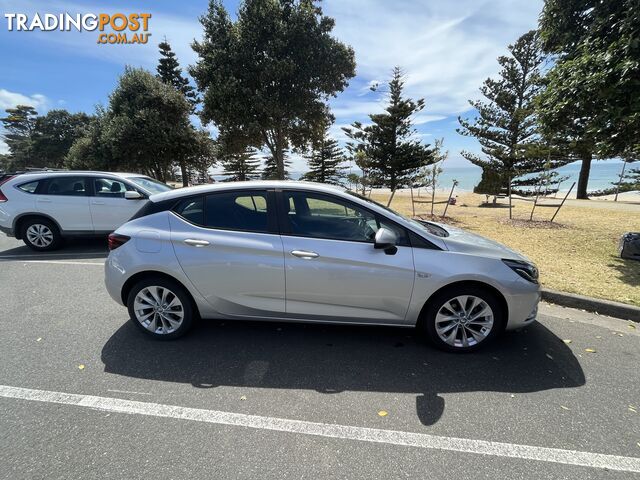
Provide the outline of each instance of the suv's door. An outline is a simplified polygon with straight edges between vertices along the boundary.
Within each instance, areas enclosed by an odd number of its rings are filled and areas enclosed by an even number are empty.
[[[91,187],[90,207],[93,220],[94,230],[97,232],[112,232],[131,218],[147,201],[143,199],[129,200],[125,198],[125,191],[138,191],[135,187],[125,182],[114,178],[104,177],[90,177]]]
[[[282,239],[285,253],[286,293],[286,315],[300,318],[350,322],[383,321],[389,323],[403,323],[411,298],[415,277],[412,251],[405,230],[392,222],[358,205],[336,196],[304,191],[286,190],[281,193],[281,203]],[[393,229],[399,237],[399,243],[395,254],[388,254],[381,250],[374,249],[373,239],[380,226]]]
[[[46,179],[41,187],[37,189],[36,200],[36,209],[54,219],[64,232],[81,232],[90,233],[94,230],[89,205],[87,178],[79,176],[60,176],[56,175]]]
[[[265,190],[233,190],[189,198],[178,203],[170,216],[171,240],[178,260],[185,273],[198,290],[218,312],[228,315],[247,316],[282,317],[285,310],[285,284],[282,242],[277,232],[277,219],[275,215],[275,198],[273,192]]]

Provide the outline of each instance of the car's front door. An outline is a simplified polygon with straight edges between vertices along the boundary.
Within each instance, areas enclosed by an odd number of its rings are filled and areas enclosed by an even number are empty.
[[[284,265],[282,242],[277,230],[274,193],[266,190],[235,190],[188,198],[175,206],[170,216],[171,240],[180,265],[197,290],[203,295],[216,311],[227,315],[265,317],[282,317],[285,311],[285,288]]]
[[[122,181],[112,178],[104,177],[93,177],[88,179],[92,184],[90,202],[89,200],[94,229],[97,232],[112,232],[125,223],[147,202],[143,199],[130,200],[125,198],[125,191],[137,191],[134,187]]]
[[[411,298],[415,277],[412,251],[405,230],[386,219],[340,197],[304,191],[286,190],[281,193],[281,221],[283,225],[282,238],[285,256],[286,294],[286,308],[288,316],[306,319],[352,322],[381,322],[395,324],[403,324]],[[393,229],[397,234],[399,241],[395,254],[374,248],[374,235],[380,227]]]
[[[48,178],[38,190],[36,196],[36,209],[54,219],[64,232],[77,232],[92,233],[93,225],[89,205],[87,178],[78,176],[60,176],[56,175]]]

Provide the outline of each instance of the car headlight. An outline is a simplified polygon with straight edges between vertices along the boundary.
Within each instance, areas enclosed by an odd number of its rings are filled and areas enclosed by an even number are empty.
[[[538,284],[539,272],[536,266],[532,264],[525,261],[505,259],[502,259],[503,262],[514,271],[523,278],[533,283]]]

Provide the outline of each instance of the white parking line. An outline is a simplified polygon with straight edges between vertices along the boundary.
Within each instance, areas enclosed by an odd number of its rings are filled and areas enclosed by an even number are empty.
[[[76,406],[80,407],[98,409],[103,411],[177,419],[266,430],[376,443],[486,455],[556,463],[629,472],[640,472],[640,458],[611,455],[578,451],[497,442],[437,436],[426,434],[312,422],[210,410],[167,405],[96,396],[5,386],[0,385],[0,397]]]
[[[33,255],[27,254],[3,255],[0,255],[0,259],[5,259],[14,260],[34,258],[41,258],[60,257],[64,256],[69,257],[70,255],[80,257],[94,258],[105,254],[105,252],[96,252],[92,253],[88,252],[86,253],[75,253],[71,254],[67,253],[57,253],[37,254]]]
[[[69,261],[65,261],[61,260],[57,261],[39,260],[18,260],[15,262],[24,263],[49,264],[73,265],[93,265],[104,266],[104,262],[89,262]]]

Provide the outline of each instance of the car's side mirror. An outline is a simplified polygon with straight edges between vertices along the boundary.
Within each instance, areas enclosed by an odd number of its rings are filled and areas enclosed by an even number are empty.
[[[376,232],[374,244],[374,249],[380,249],[384,250],[386,254],[395,254],[397,251],[396,243],[397,245],[397,236],[394,231],[383,227]]]
[[[137,191],[126,191],[125,194],[124,198],[128,200],[137,200],[145,198]]]

